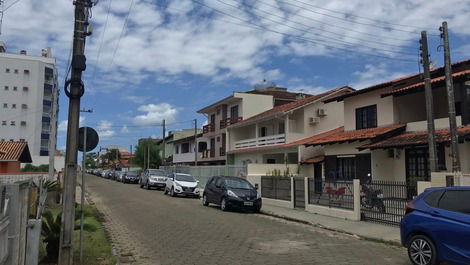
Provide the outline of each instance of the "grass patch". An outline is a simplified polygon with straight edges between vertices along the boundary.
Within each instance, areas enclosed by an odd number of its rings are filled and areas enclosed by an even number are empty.
[[[83,265],[112,265],[116,264],[116,257],[112,255],[112,246],[106,235],[102,222],[102,217],[96,208],[89,205],[85,205],[84,210],[86,214],[85,223],[93,226],[97,229],[93,232],[83,231],[84,238]],[[74,264],[79,264],[79,244],[80,240],[79,237],[80,231],[76,230],[73,237],[74,257]],[[40,252],[40,261],[46,256],[46,243],[41,241]],[[46,210],[51,210],[55,216],[61,212],[61,206],[55,206],[52,208],[46,208]],[[44,262],[40,262],[40,264],[47,265],[56,263]]]

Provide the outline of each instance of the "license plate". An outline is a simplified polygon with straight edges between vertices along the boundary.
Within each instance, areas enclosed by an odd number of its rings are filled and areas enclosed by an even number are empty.
[[[244,205],[247,206],[253,206],[253,202],[244,202]]]

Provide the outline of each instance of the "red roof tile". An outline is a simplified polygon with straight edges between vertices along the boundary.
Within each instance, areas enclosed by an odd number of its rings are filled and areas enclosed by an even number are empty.
[[[383,148],[400,147],[418,145],[425,145],[428,143],[427,136],[427,132],[407,132],[394,136],[378,142],[364,145],[359,147],[358,149],[374,149]],[[436,142],[441,143],[450,142],[450,130],[437,130],[435,134]],[[470,137],[470,126],[466,126],[457,129],[458,136],[461,137],[466,138]]]
[[[266,111],[253,116],[249,118],[236,123],[228,127],[238,127],[243,124],[253,121],[268,117],[280,113],[285,113],[296,109],[313,102],[320,98],[325,97],[346,88],[353,90],[352,88],[345,86],[337,88],[328,91],[321,94],[311,96],[286,104],[278,106]]]
[[[3,141],[0,141],[0,161],[18,161],[26,163],[28,163],[32,162],[32,161],[28,146],[26,142]]]
[[[392,95],[406,92],[410,91],[414,89],[424,88],[424,81],[412,85],[401,88],[396,89],[383,94],[382,95],[383,97]],[[465,70],[453,73],[451,77],[456,78],[462,77],[468,74],[470,74],[470,68],[469,70]],[[431,84],[432,84],[445,81],[445,77],[444,75],[436,78],[431,79]]]
[[[325,137],[306,143],[307,146],[314,145],[321,145],[339,143],[351,141],[363,140],[372,139],[382,136],[386,134],[404,130],[406,127],[406,125],[393,125],[391,126],[375,128],[365,129],[350,131],[344,131],[344,129],[333,134],[329,136]]]
[[[299,163],[303,164],[311,164],[320,162],[324,161],[325,156],[324,155],[321,155],[317,156],[304,160]]]

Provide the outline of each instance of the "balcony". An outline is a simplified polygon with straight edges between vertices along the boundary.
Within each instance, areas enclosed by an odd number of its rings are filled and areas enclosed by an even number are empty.
[[[242,121],[242,117],[237,117],[233,118],[229,118],[223,119],[220,121],[220,129],[226,128],[227,127],[240,121]]]
[[[211,149],[207,149],[201,152],[202,156],[203,159],[208,158],[212,158],[216,155],[214,154],[213,153]]]
[[[214,132],[215,130],[215,124],[210,124],[203,126],[203,134],[209,133],[210,132]]]
[[[235,149],[248,148],[273,145],[280,144],[282,144],[286,142],[285,138],[285,134],[277,134],[279,135],[274,135],[263,137],[249,139],[245,140],[237,141],[234,143],[235,147]]]

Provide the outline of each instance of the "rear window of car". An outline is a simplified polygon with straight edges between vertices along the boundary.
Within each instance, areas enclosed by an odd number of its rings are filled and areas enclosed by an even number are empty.
[[[468,203],[470,200],[470,191],[464,190],[447,190],[442,196],[442,197],[439,202],[439,208],[446,210],[463,213],[466,214],[470,214],[470,203]]]
[[[425,197],[424,200],[426,203],[432,207],[438,208],[439,200],[444,192],[443,190],[439,190],[441,191],[436,191],[432,192]]]

